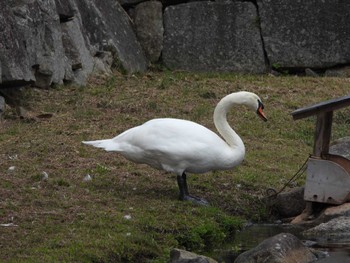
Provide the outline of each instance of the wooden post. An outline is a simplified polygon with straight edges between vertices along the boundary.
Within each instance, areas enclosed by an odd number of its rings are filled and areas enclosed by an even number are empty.
[[[314,138],[314,147],[313,152],[314,156],[318,157],[322,157],[322,154],[324,154],[328,153],[331,136],[332,121],[333,115],[333,111],[328,111],[330,112],[324,112],[320,113],[317,115],[317,119]]]

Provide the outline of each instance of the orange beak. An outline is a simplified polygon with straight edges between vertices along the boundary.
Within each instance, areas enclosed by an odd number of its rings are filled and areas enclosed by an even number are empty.
[[[267,119],[263,111],[263,105],[261,104],[258,109],[257,112],[258,116],[263,120],[264,120],[266,123]]]

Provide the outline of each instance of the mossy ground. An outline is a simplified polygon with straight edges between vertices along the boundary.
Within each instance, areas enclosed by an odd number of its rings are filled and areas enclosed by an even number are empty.
[[[0,226],[0,261],[7,262],[166,262],[170,250],[175,247],[184,248],[204,254],[230,237],[245,220],[252,221],[267,220],[269,215],[262,199],[267,188],[273,187],[278,189],[286,183],[312,151],[315,118],[293,121],[290,113],[295,109],[349,93],[350,79],[324,78],[312,78],[289,76],[278,77],[225,74],[192,74],[180,72],[155,72],[142,75],[125,76],[117,72],[111,77],[100,77],[92,79],[86,87],[64,86],[46,90],[28,89],[26,100],[33,116],[45,113],[53,113],[52,117],[32,120],[19,120],[13,110],[8,110],[1,125],[0,138],[0,224],[12,223],[18,226],[8,227]],[[125,130],[155,117],[171,117],[189,119],[200,123],[213,130],[212,112],[219,99],[229,93],[241,90],[256,92],[264,102],[268,123],[263,122],[253,113],[245,109],[234,109],[229,115],[229,121],[245,142],[247,151],[246,158],[242,165],[230,171],[220,171],[199,175],[189,175],[189,186],[193,194],[206,198],[210,203],[211,207],[202,207],[179,201],[175,175],[130,162],[118,155],[83,145],[80,141],[113,137]],[[333,139],[349,135],[350,108],[334,112]],[[82,181],[88,173],[93,179],[87,182]],[[48,173],[48,180],[42,180],[43,172]],[[303,185],[303,176],[294,185]]]

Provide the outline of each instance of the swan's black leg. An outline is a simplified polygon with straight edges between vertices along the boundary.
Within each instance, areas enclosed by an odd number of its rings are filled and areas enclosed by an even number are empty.
[[[179,174],[177,177],[178,186],[179,186],[180,195],[179,199],[185,201],[190,201],[193,203],[201,205],[205,205],[205,206],[209,205],[207,201],[204,199],[203,199],[190,195],[188,190],[187,181],[187,177],[185,173],[184,173],[180,176]]]
[[[183,181],[184,191],[185,195],[189,195],[189,193],[187,183],[187,176],[185,172],[183,172],[182,177]]]
[[[177,181],[179,189],[180,195],[179,199],[182,200],[186,199],[185,198],[185,190],[184,181],[182,176],[178,175],[177,177]]]

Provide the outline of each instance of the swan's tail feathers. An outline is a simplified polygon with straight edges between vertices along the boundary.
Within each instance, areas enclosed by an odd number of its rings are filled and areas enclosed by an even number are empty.
[[[87,141],[83,141],[81,142],[87,145],[91,145],[98,148],[102,148],[107,151],[117,151],[118,149],[117,145],[114,141],[113,143],[113,139],[107,139],[103,140]]]

